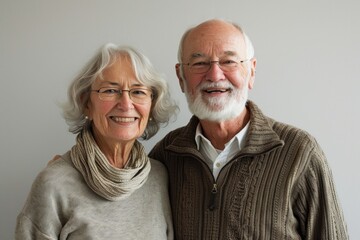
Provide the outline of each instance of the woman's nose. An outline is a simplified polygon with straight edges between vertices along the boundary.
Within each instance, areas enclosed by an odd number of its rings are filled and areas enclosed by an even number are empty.
[[[123,108],[132,108],[133,106],[133,102],[130,97],[129,91],[125,90],[124,89],[118,98],[117,102],[117,106]]]

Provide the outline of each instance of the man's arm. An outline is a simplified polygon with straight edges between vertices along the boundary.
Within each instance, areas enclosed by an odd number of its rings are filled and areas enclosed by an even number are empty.
[[[293,195],[293,199],[294,213],[299,220],[301,233],[304,238],[309,239],[345,240],[349,238],[342,210],[339,203],[330,167],[329,167],[325,156],[317,143],[311,154],[309,163],[299,180]]]

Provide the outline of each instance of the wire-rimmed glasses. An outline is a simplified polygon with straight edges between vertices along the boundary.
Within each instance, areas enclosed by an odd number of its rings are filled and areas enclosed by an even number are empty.
[[[221,59],[217,61],[204,60],[194,59],[187,63],[179,63],[182,65],[188,66],[190,71],[190,72],[200,74],[208,72],[210,69],[212,64],[217,64],[223,72],[230,72],[235,71],[240,66],[238,65],[250,60],[250,59],[241,60],[225,59]]]
[[[97,92],[100,100],[105,101],[115,101],[119,100],[123,93],[123,92],[127,92],[129,96],[130,99],[135,103],[139,104],[143,104],[151,102],[152,98],[152,92],[150,89],[144,88],[121,89],[120,89],[112,87],[104,87],[97,90],[92,90],[90,91]]]

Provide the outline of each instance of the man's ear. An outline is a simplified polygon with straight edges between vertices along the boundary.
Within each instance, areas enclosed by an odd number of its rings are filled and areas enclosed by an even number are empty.
[[[179,82],[179,84],[183,93],[184,93],[184,81],[183,83],[184,79],[182,77],[181,70],[181,66],[178,62],[175,66],[176,74],[178,78]]]
[[[255,79],[256,71],[256,58],[252,58],[250,61],[252,62],[250,62],[251,66],[250,68],[251,74],[250,72],[250,77],[248,85],[248,88],[251,89],[253,88]]]

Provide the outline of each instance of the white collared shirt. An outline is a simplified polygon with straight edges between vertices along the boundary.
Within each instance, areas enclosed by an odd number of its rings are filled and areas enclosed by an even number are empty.
[[[231,158],[240,151],[244,144],[244,137],[248,129],[249,121],[244,128],[238,133],[228,142],[225,145],[224,150],[219,150],[213,147],[211,143],[202,133],[202,129],[199,122],[196,130],[195,139],[197,145],[197,149],[201,152],[204,157],[207,164],[211,170],[215,179],[217,179],[219,173],[223,166],[227,164]]]

